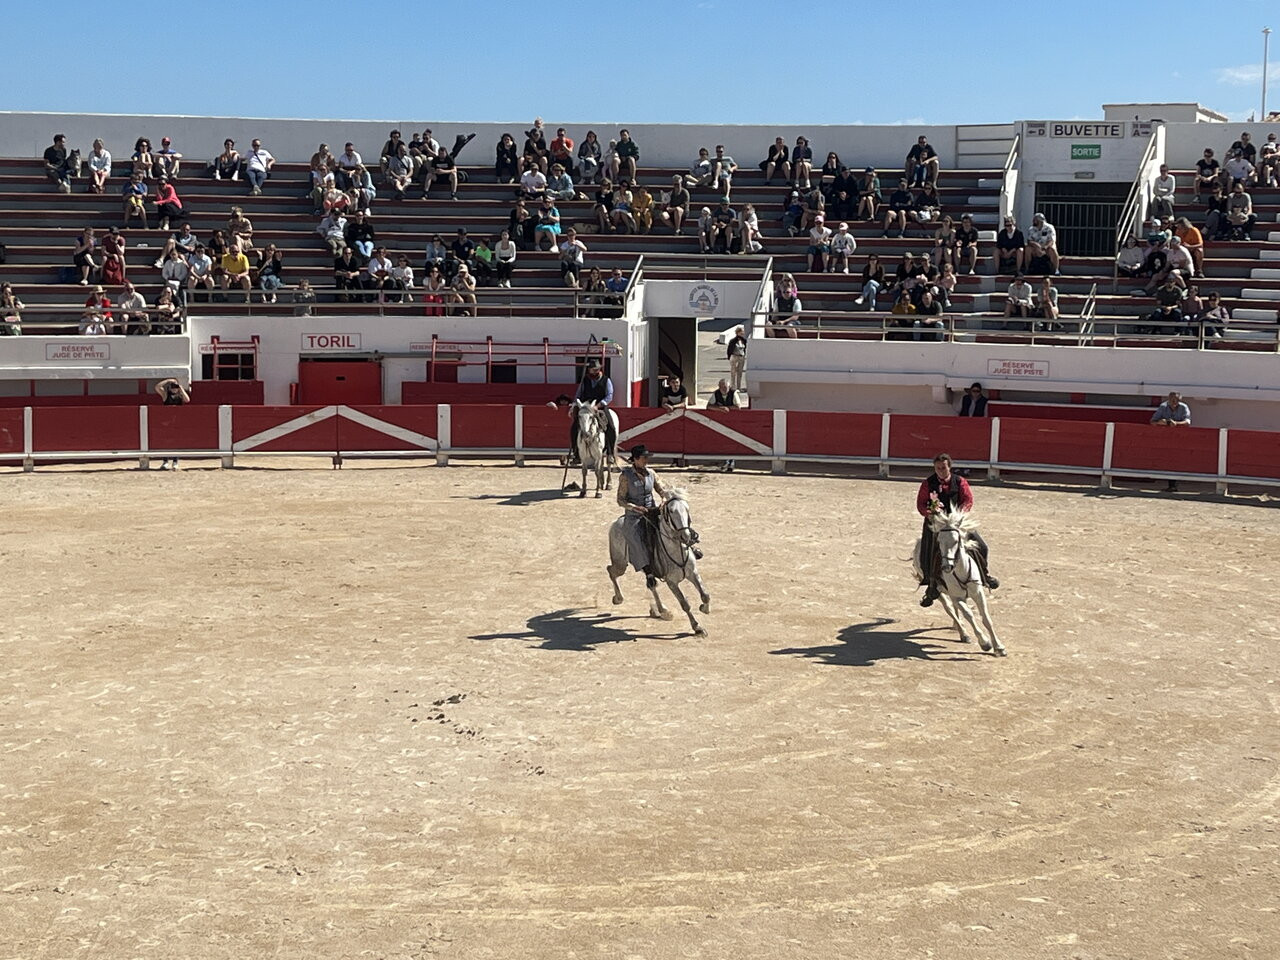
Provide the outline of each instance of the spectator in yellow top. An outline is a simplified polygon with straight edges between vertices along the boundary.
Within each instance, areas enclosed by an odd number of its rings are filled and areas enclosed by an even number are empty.
[[[246,304],[250,302],[250,294],[251,286],[249,261],[238,243],[234,243],[223,256],[221,262],[223,272],[222,279],[222,287],[225,292],[232,283],[238,284],[244,292],[244,300]]]

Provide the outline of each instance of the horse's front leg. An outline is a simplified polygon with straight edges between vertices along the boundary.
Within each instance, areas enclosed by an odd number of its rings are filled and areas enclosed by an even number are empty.
[[[677,583],[668,581],[668,585],[680,604],[681,608],[688,618],[695,635],[702,636],[706,636],[707,632],[705,628],[700,625],[692,610],[691,606]]]
[[[1006,656],[1007,652],[996,632],[990,614],[986,594],[984,589],[977,587],[974,594],[973,599],[987,632],[990,637],[996,656]],[[988,648],[984,644],[984,649]]]
[[[614,592],[612,603],[617,606],[624,601],[624,597],[621,591],[619,581],[620,576],[626,571],[626,565],[624,562],[620,567],[612,563],[605,568],[612,582]]]
[[[657,581],[655,581],[653,586],[648,588],[651,594],[650,613],[651,618],[669,620],[673,619],[673,613],[665,607],[657,588]]]
[[[603,494],[602,492],[603,480],[600,466],[598,463],[595,470],[596,476],[596,483],[595,498],[602,498]]]
[[[701,601],[699,608],[702,613],[710,613],[710,606],[711,598],[704,585],[697,568],[696,560],[690,555],[690,562],[687,570],[688,574],[688,578],[697,590]]]
[[[580,498],[584,498],[587,496],[588,472],[588,468],[585,459],[579,454],[582,461],[581,473]]]
[[[952,620],[958,631],[960,643],[969,643],[971,638],[966,634],[959,611],[960,604],[952,598],[943,586],[939,593],[939,598],[944,610]]]

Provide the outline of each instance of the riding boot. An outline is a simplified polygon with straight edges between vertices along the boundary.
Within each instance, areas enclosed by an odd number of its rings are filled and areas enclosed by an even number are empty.
[[[646,575],[646,588],[652,589],[656,586],[657,580],[652,570],[651,564],[647,564],[642,568],[642,572]]]
[[[940,597],[938,586],[936,581],[930,580],[927,586],[926,591],[920,602],[920,606],[925,607],[931,606]]]
[[[690,548],[695,559],[701,560],[703,557],[703,553],[699,547],[695,546]]]
[[[999,588],[999,580],[990,573],[988,555],[981,550],[977,550],[972,554],[977,562],[982,579],[987,589],[994,590]]]

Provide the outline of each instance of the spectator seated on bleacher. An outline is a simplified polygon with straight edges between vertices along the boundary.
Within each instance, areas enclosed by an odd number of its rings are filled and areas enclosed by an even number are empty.
[[[1234,141],[1229,148],[1229,153],[1238,153],[1251,165],[1255,164],[1257,159],[1257,150],[1251,139],[1251,134],[1247,131],[1242,131],[1238,140]]]
[[[1222,241],[1228,239],[1230,228],[1227,219],[1227,197],[1220,182],[1212,186],[1210,195],[1205,201],[1205,210],[1204,235],[1216,241]]]
[[[177,298],[173,289],[166,284],[158,293],[152,312],[153,317],[150,332],[157,334],[176,334],[180,332],[183,316],[183,309]]]
[[[277,303],[277,293],[282,287],[284,282],[283,263],[283,253],[271,242],[260,254],[257,266],[257,273],[258,285],[262,293],[262,303]]]
[[[494,176],[497,184],[510,184],[515,182],[519,175],[519,163],[517,147],[513,137],[508,133],[503,133],[495,148]]]
[[[1277,134],[1273,132],[1267,134],[1267,139],[1262,145],[1258,153],[1257,170],[1257,183],[1262,186],[1273,187],[1280,185],[1280,145],[1277,141]]]
[[[768,148],[766,158],[757,165],[765,173],[765,186],[771,186],[775,173],[780,173],[785,183],[790,181],[791,165],[789,161],[789,150],[783,137],[776,137],[774,143]]]
[[[792,184],[795,189],[807,191],[811,189],[811,180],[813,153],[807,138],[798,136],[791,152]]]
[[[249,304],[251,297],[251,270],[248,258],[237,241],[233,240],[222,258],[222,265],[221,285],[223,291],[227,291],[232,284],[237,285],[242,289],[244,296],[244,303]],[[221,298],[225,301],[225,292]]]
[[[567,171],[572,171],[574,166],[574,140],[567,135],[565,128],[561,127],[556,130],[556,136],[548,146],[549,160],[553,166],[558,163]]]
[[[581,274],[584,268],[587,247],[577,236],[576,230],[571,227],[560,244],[558,249],[562,281],[565,286],[576,289],[579,285]]]
[[[161,268],[161,276],[166,288],[172,291],[180,299],[185,302],[188,282],[190,277],[190,267],[186,259],[174,248],[168,252]]]
[[[341,209],[332,209],[318,224],[315,231],[329,247],[331,252],[336,256],[348,245],[345,238],[348,222]]]
[[[145,299],[132,283],[126,280],[122,285],[121,294],[117,307],[120,321],[117,325],[116,332],[131,335],[143,335],[150,332],[150,320]]]
[[[101,262],[94,257],[94,253],[100,246],[93,227],[85,227],[81,235],[76,242],[73,251],[73,264],[80,272],[80,285],[87,285],[102,266]]]
[[[912,204],[911,216],[918,223],[927,223],[936,222],[941,214],[941,200],[937,192],[935,184],[931,181],[927,181],[916,196]]]
[[[214,265],[213,260],[209,257],[205,246],[201,243],[187,260],[189,272],[187,284],[189,297],[194,297],[195,288],[202,285],[206,290],[205,297],[207,301],[214,289],[213,274]]]
[[[254,247],[253,238],[253,224],[244,214],[241,206],[231,206],[227,227],[227,235],[229,242],[238,244],[241,249],[246,252],[252,251]]]
[[[639,234],[648,234],[652,228],[654,212],[654,201],[652,195],[644,185],[637,183],[632,192],[631,211],[635,232]]]
[[[143,180],[143,174],[136,170],[122,188],[123,227],[128,227],[132,218],[141,220],[142,228],[147,230],[146,202],[148,191],[148,186]]]
[[[979,261],[979,235],[971,216],[966,213],[961,218],[960,225],[956,232],[956,246],[955,265],[958,272],[963,264],[968,262],[968,275],[974,275]]]
[[[311,180],[313,187],[318,179],[313,175],[322,168],[331,174],[335,173],[337,169],[337,160],[326,143],[320,143],[310,159],[309,164],[309,169],[312,175]]]
[[[1229,239],[1252,241],[1252,232],[1258,216],[1253,211],[1252,200],[1243,183],[1236,181],[1227,200],[1226,220],[1230,231]]]
[[[391,198],[395,200],[403,200],[407,198],[407,191],[413,179],[413,161],[409,154],[407,144],[401,141],[395,147],[390,155],[386,157],[384,169],[386,184],[391,192]]]
[[[276,161],[270,152],[263,148],[260,140],[256,138],[251,142],[251,150],[244,158],[245,175],[251,186],[250,195],[260,195],[265,184]]]
[[[925,289],[921,296],[920,304],[915,308],[915,318],[912,323],[914,331],[913,336],[914,340],[925,340],[942,341],[944,337],[943,305],[934,298],[932,291]]]
[[[870,311],[874,311],[879,290],[885,286],[885,272],[878,255],[873,253],[869,255],[862,271],[862,284],[860,293],[853,303],[857,305],[867,304]]]
[[[169,230],[171,221],[181,218],[183,214],[183,204],[176,191],[166,175],[161,175],[158,180],[155,194],[152,201],[155,205],[158,219],[158,227],[162,230]]]
[[[730,205],[730,198],[726,196],[721,198],[712,215],[711,237],[710,237],[712,252],[728,254],[733,252],[733,245],[737,230],[737,212]]]
[[[153,154],[153,164],[156,175],[166,177],[171,180],[178,179],[180,171],[180,165],[183,155],[173,148],[171,138],[167,137],[162,137],[160,149]]]
[[[820,273],[825,272],[826,262],[830,252],[830,242],[834,232],[826,226],[824,216],[816,217],[809,231],[807,251],[810,272]]]
[[[1174,229],[1174,237],[1180,241],[1181,245],[1190,257],[1192,261],[1192,275],[1198,277],[1204,277],[1203,265],[1204,251],[1204,239],[1200,231],[1184,216],[1176,219]]]
[[[1182,307],[1187,295],[1186,287],[1179,285],[1177,274],[1167,274],[1159,286],[1155,288],[1152,294],[1155,300],[1155,310],[1148,319],[1154,323],[1143,332],[1162,334],[1168,332],[1168,328],[1165,324],[1176,322],[1181,323],[1184,319]],[[1176,308],[1178,312],[1176,318],[1169,316],[1169,308]]]
[[[877,220],[877,210],[881,200],[881,185],[878,175],[873,167],[865,167],[863,176],[859,181],[857,187],[858,206],[856,216],[859,220]]]
[[[842,185],[837,188],[833,188],[828,197],[827,204],[827,213],[834,220],[854,220],[857,205],[855,200],[856,188],[852,190],[847,185]]]
[[[908,187],[908,180],[904,178],[899,180],[898,187],[890,196],[885,209],[882,238],[889,238],[890,230],[896,225],[900,238],[905,234],[907,217],[913,206],[915,201]]]
[[[401,130],[396,129],[392,129],[381,150],[379,162],[380,168],[385,174],[390,157],[394,156],[402,144],[407,147],[402,138]]]
[[[846,168],[835,151],[829,151],[819,172],[819,188],[829,201],[833,193],[833,186],[836,180]]]
[[[1015,276],[1008,288],[1004,314],[1005,318],[1016,317],[1029,318],[1032,314],[1033,308],[1034,290],[1020,271]],[[1006,324],[1006,330],[1014,328]]]
[[[697,159],[691,164],[689,173],[684,176],[685,185],[691,190],[702,188],[710,188],[714,180],[714,166],[708,148],[699,148]]]
[[[625,178],[614,185],[611,200],[612,208],[610,212],[608,227],[610,232],[620,231],[635,233],[636,226],[632,211],[633,196],[629,188],[629,180]]]
[[[718,192],[727,197],[731,195],[732,177],[738,166],[731,156],[726,155],[724,145],[717,145],[712,159],[713,173],[713,185]]]
[[[995,274],[1019,273],[1023,270],[1026,244],[1023,232],[1017,228],[1015,217],[1009,216],[1004,219],[1002,230],[997,234],[996,241]]]
[[[199,244],[198,238],[192,230],[190,223],[184,222],[178,232],[172,234],[166,241],[164,249],[154,265],[160,267],[172,252],[176,251],[184,260],[192,255]]]
[[[209,166],[209,175],[216,180],[228,179],[233,180],[240,180],[241,158],[232,139],[225,139],[224,144],[224,151],[212,160]]]
[[[1158,336],[1175,337],[1187,334],[1186,321],[1179,305],[1162,303],[1148,317],[1148,326],[1141,329],[1145,334]]]
[[[335,289],[339,291],[338,296],[339,301],[346,302],[349,298],[346,291],[357,291],[363,288],[362,272],[364,263],[351,248],[344,246],[334,259],[333,272]]]
[[[518,247],[511,238],[510,230],[503,230],[494,248],[494,269],[498,287],[511,288],[511,280],[515,264],[518,257]]]
[[[1134,279],[1144,276],[1144,266],[1146,259],[1146,251],[1139,245],[1136,237],[1131,233],[1126,238],[1116,257],[1116,270],[1119,277]]]
[[[144,179],[154,176],[154,160],[151,143],[147,138],[141,137],[136,140],[134,150],[132,154],[132,173],[141,175]]]
[[[906,157],[904,169],[907,181],[914,181],[914,186],[920,187],[926,180],[936,184],[940,171],[940,159],[935,149],[929,144],[926,136],[921,135]]]
[[[814,188],[809,191],[804,200],[804,207],[800,221],[799,228],[802,232],[810,229],[819,217],[826,218],[826,199],[818,188]]]
[[[619,130],[619,137],[614,148],[611,160],[610,175],[616,181],[620,176],[624,176],[633,182],[637,176],[640,153],[639,147],[631,137],[629,132],[626,128]]]
[[[830,253],[828,265],[828,272],[834,272],[838,270],[846,275],[850,272],[850,263],[857,248],[857,240],[849,230],[848,222],[840,222],[835,233],[830,239]]]
[[[554,253],[558,252],[558,243],[561,232],[561,217],[558,209],[550,197],[544,197],[538,211],[536,225],[534,229],[534,250],[540,250],[544,239],[550,242],[549,250]]]
[[[1198,318],[1205,337],[1215,339],[1221,339],[1230,319],[1230,312],[1221,302],[1220,294],[1216,291],[1211,291],[1208,295],[1205,305]]]
[[[935,266],[942,267],[945,263],[954,265],[957,261],[958,233],[950,216],[943,216],[934,233],[934,243],[931,254],[931,259]]]
[[[549,168],[549,153],[542,118],[536,117],[531,129],[525,132],[525,140],[522,150],[522,155],[525,160],[532,161],[544,174]]]
[[[454,156],[445,148],[441,146],[435,157],[431,158],[426,168],[426,173],[423,190],[423,200],[427,199],[432,185],[437,182],[445,182],[449,184],[451,199],[458,200],[457,191],[459,179],[459,174]]]
[[[600,176],[603,169],[603,158],[602,149],[596,133],[592,130],[588,130],[583,141],[579,145],[577,153],[578,161],[577,174],[580,182],[586,184],[595,183]]]
[[[1212,193],[1215,184],[1221,185],[1222,170],[1220,165],[1214,156],[1214,151],[1210,148],[1205,148],[1202,158],[1196,162],[1196,172],[1194,184],[1194,202],[1198,204],[1203,202],[1203,198]]]
[[[378,247],[366,266],[366,276],[363,281],[366,289],[378,291],[377,302],[386,303],[386,291],[395,289],[393,274],[394,265],[388,255],[385,247]]]
[[[1033,222],[1026,236],[1026,246],[1024,256],[1024,270],[1034,273],[1044,273],[1051,272],[1055,275],[1059,274],[1060,260],[1056,242],[1056,228],[1048,222],[1042,213],[1037,212],[1033,217]]]
[[[366,262],[373,254],[376,243],[376,231],[362,210],[356,210],[352,216],[347,219],[342,235],[344,245],[352,248],[362,262]]]
[[[48,179],[55,184],[60,192],[69,194],[71,190],[71,179],[77,174],[80,162],[78,149],[68,154],[65,135],[58,134],[54,136],[52,145],[45,150],[43,155],[45,172]]]
[[[344,151],[337,159],[337,166],[334,172],[338,186],[342,189],[351,189],[353,185],[353,173],[359,168],[363,168],[362,158],[352,142],[347,142],[344,147]]]
[[[757,213],[753,204],[747,203],[743,207],[739,220],[739,254],[746,255],[763,252],[765,248],[761,242],[762,234]]]
[[[551,177],[545,180],[545,188],[548,195],[556,201],[570,201],[577,198],[577,192],[571,178],[562,164],[557,162],[552,164],[551,171]]]
[[[465,264],[460,264],[457,272],[450,284],[451,302],[456,305],[451,312],[457,315],[476,316],[476,281]]]
[[[1234,149],[1229,154],[1225,165],[1224,176],[1228,193],[1238,184],[1252,186],[1255,181],[1255,169],[1252,163],[1240,149]]]
[[[423,175],[424,169],[432,157],[437,155],[441,145],[434,139],[432,130],[428,128],[419,133],[412,133],[409,144],[409,152],[413,167],[415,180]]]
[[[0,283],[0,335],[21,335],[21,311],[25,306],[14,292],[10,283],[8,281]]]
[[[1174,197],[1176,190],[1176,179],[1169,171],[1168,164],[1162,164],[1159,169],[1160,175],[1152,182],[1152,215],[1165,219],[1172,218],[1174,214]]]
[[[351,194],[354,198],[348,206],[363,212],[366,216],[371,215],[372,202],[377,198],[377,192],[371,174],[364,165],[360,163],[351,174]]]
[[[95,139],[87,161],[90,173],[90,181],[87,191],[91,193],[104,194],[106,183],[111,174],[112,158],[101,139]]]
[[[1053,331],[1063,329],[1063,325],[1058,322],[1060,314],[1059,303],[1059,292],[1049,275],[1044,275],[1035,297],[1033,316],[1045,322],[1036,325],[1038,329]]]
[[[799,323],[803,307],[794,277],[788,273],[781,273],[776,277],[774,293],[774,308],[769,317],[765,333],[766,337],[774,338],[784,336],[793,339],[799,338],[796,327]]]
[[[471,263],[478,283],[487,285],[493,281],[495,273],[494,264],[494,252],[485,237],[481,236],[475,242]]]

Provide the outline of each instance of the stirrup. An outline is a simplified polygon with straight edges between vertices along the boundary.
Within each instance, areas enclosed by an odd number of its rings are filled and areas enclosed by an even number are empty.
[[[929,584],[924,595],[919,602],[920,607],[930,607],[938,599],[940,594],[936,586]]]
[[[703,558],[703,552],[696,545],[691,548],[692,555],[699,560]]]
[[[989,589],[994,590],[999,588],[1000,582],[996,577],[988,573],[987,576],[987,584]]]

